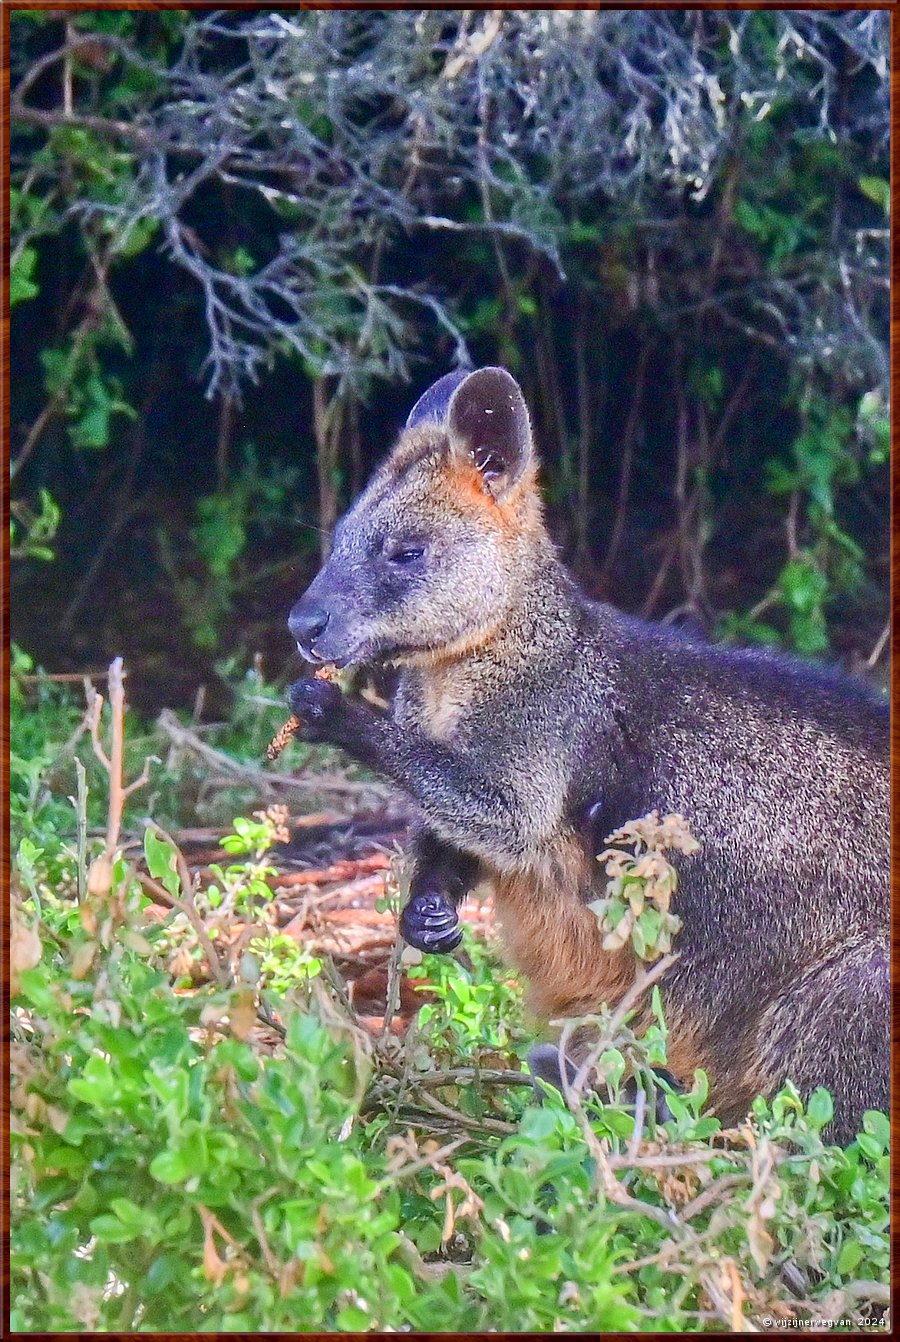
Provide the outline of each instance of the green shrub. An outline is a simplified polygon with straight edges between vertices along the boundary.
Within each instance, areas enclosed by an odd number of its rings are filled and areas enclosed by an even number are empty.
[[[273,812],[235,821],[228,863],[189,889],[171,839],[150,825],[145,833],[146,876],[117,850],[103,881],[89,879],[81,901],[73,895],[74,811],[55,796],[44,802],[41,767],[17,797],[23,836],[14,872],[11,1051],[12,1325],[18,1331],[692,1330],[729,1328],[736,1318],[859,1318],[878,1324],[888,1282],[888,1121],[875,1112],[846,1152],[821,1143],[832,1100],[819,1090],[805,1108],[791,1086],[730,1133],[706,1109],[707,1080],[698,1072],[692,1092],[668,1096],[672,1119],[635,1133],[635,1109],[621,1088],[629,1070],[642,1077],[666,1059],[662,998],[654,988],[655,1026],[639,1041],[626,1018],[598,1017],[608,1096],[572,1104],[549,1090],[539,1106],[521,1064],[531,1039],[517,984],[469,934],[460,960],[426,956],[411,977],[431,994],[404,1039],[364,1031],[331,968],[273,929],[265,854],[279,820]],[[45,743],[72,730],[70,711],[57,686],[45,686],[41,726],[23,698],[15,709],[13,747],[21,760],[54,755]],[[255,933],[235,958],[228,949],[237,917]],[[175,907],[163,921],[147,916],[148,890]]]

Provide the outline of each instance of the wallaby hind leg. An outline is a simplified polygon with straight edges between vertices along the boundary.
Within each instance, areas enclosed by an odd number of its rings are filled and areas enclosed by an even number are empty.
[[[890,1002],[889,951],[886,939],[859,939],[837,949],[807,971],[763,1013],[757,1037],[760,1092],[772,1095],[789,1078],[806,1099],[819,1085],[828,1088],[836,1106],[833,1120],[824,1131],[825,1141],[847,1146],[860,1130],[865,1109],[888,1110],[890,1067]]]
[[[559,1047],[551,1044],[542,1044],[532,1048],[528,1055],[528,1063],[532,1076],[564,1092],[561,1070],[561,1057]],[[661,1124],[672,1117],[664,1092],[657,1089],[656,1098],[656,1121]],[[637,1086],[634,1077],[628,1077],[621,1088],[624,1102],[632,1105],[636,1102]],[[565,1054],[562,1059],[566,1069],[566,1078],[570,1085],[574,1082],[578,1069],[576,1064]],[[657,1074],[676,1089],[677,1084],[669,1072],[662,1069],[654,1069]],[[542,1098],[540,1088],[535,1084],[535,1089],[538,1100]]]
[[[536,1082],[540,1080],[564,1093],[561,1066],[561,1059],[566,1068],[566,1078],[570,1085],[574,1080],[578,1070],[572,1061],[565,1055],[561,1056],[559,1048],[552,1044],[542,1044],[532,1047],[527,1056],[528,1066],[535,1083],[534,1090],[539,1102],[542,1098],[542,1092]]]

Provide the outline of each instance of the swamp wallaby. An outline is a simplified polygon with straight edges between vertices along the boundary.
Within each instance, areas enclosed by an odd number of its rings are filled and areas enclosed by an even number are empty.
[[[589,902],[602,893],[604,877],[583,830],[589,812],[599,836],[651,810],[682,813],[702,847],[679,863],[677,960],[662,981],[672,1074],[688,1086],[698,1066],[709,1075],[711,1101],[725,1124],[740,1120],[757,1093],[770,1096],[790,1077],[804,1095],[825,1085],[836,1100],[829,1138],[849,1142],[867,1108],[887,1109],[889,1084],[889,744],[887,705],[861,685],[822,669],[764,653],[710,647],[586,599],[562,565],[544,526],[528,412],[519,386],[505,370],[486,368],[442,377],[417,403],[395,448],[335,531],[331,556],[290,615],[290,628],[303,655],[313,662],[395,663],[403,669],[389,716],[343,697],[333,685],[314,679],[291,687],[291,708],[305,723],[304,739],[331,742],[396,781],[421,810],[406,932],[435,950],[456,940],[454,906],[476,879],[490,878],[509,956],[528,978],[533,1009],[546,1018],[582,1015],[619,1000],[635,979],[631,949],[608,953]]]

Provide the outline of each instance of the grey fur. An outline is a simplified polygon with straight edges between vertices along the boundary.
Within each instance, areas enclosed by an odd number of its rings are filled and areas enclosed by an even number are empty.
[[[438,424],[424,423],[402,438],[393,458],[342,522],[334,552],[305,599],[337,613],[319,657],[392,657],[404,667],[390,717],[342,700],[323,710],[319,733],[390,777],[416,801],[432,834],[479,860],[497,885],[512,958],[537,982],[546,972],[540,942],[525,929],[530,901],[542,904],[573,960],[554,962],[553,975],[575,981],[605,954],[584,946],[584,905],[601,890],[598,865],[575,860],[580,815],[601,797],[605,832],[653,809],[683,814],[702,847],[698,855],[680,860],[678,960],[663,981],[673,1055],[710,1070],[712,1098],[725,1122],[738,1120],[756,1092],[771,1094],[790,1076],[806,1094],[822,1083],[835,1094],[834,1140],[846,1142],[857,1132],[864,1109],[888,1107],[889,744],[887,706],[861,686],[824,670],[772,655],[710,647],[588,601],[560,564],[523,480],[533,465],[530,444],[519,437],[503,461],[504,478],[484,479],[486,517],[456,509],[444,475],[468,448]],[[376,535],[415,534],[427,542],[420,569],[391,590],[392,577],[360,559]]]

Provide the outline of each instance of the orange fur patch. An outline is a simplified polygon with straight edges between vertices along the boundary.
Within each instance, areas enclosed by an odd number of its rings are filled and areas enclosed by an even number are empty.
[[[558,879],[542,879],[538,874],[497,874],[495,881],[495,903],[505,943],[512,961],[528,978],[528,1005],[535,1014],[545,1019],[590,1013],[602,1003],[615,1005],[633,983],[636,963],[630,951],[610,952],[602,949],[602,935],[595,916],[583,903],[579,894],[589,878],[590,869],[584,852],[573,843],[562,846],[556,860]]]
[[[441,668],[459,661],[471,654],[487,647],[495,636],[497,631],[495,627],[489,626],[471,631],[455,641],[445,644],[438,648],[421,650],[391,657],[392,664],[420,669],[433,668]]]
[[[772,1080],[753,1064],[751,1044],[735,1049],[733,1039],[729,1039],[727,1053],[724,1057],[716,1045],[716,1038],[701,1021],[692,1016],[689,1005],[682,1007],[677,998],[664,998],[669,1034],[667,1052],[667,1066],[681,1086],[690,1089],[693,1084],[695,1070],[702,1069],[707,1075],[709,1086],[709,1104],[725,1127],[740,1121],[746,1114],[755,1096],[761,1093],[772,1093]],[[738,1064],[734,1059],[735,1052],[741,1060]]]
[[[528,979],[527,1004],[534,1015],[543,1020],[589,1015],[605,1004],[614,1008],[632,987],[638,964],[630,948],[615,952],[604,951],[597,919],[582,901],[579,893],[590,872],[585,855],[573,844],[562,845],[557,858],[560,879],[542,879],[534,873],[494,874],[495,905],[509,957]],[[729,1066],[716,1056],[715,1041],[678,996],[664,996],[669,1032],[667,1066],[681,1086],[692,1087],[695,1069],[704,1069],[709,1080],[710,1101],[725,1124],[743,1116],[755,1094],[766,1089],[764,1080],[748,1069],[737,1076],[729,1074]],[[654,1020],[647,997],[632,1024],[639,1037]]]
[[[472,462],[458,457],[452,457],[442,464],[440,474],[441,484],[450,490],[453,504],[475,510],[480,518],[488,519],[499,527],[523,533],[540,524],[541,515],[536,468],[526,470],[507,495],[500,500],[493,495],[481,474]]]

